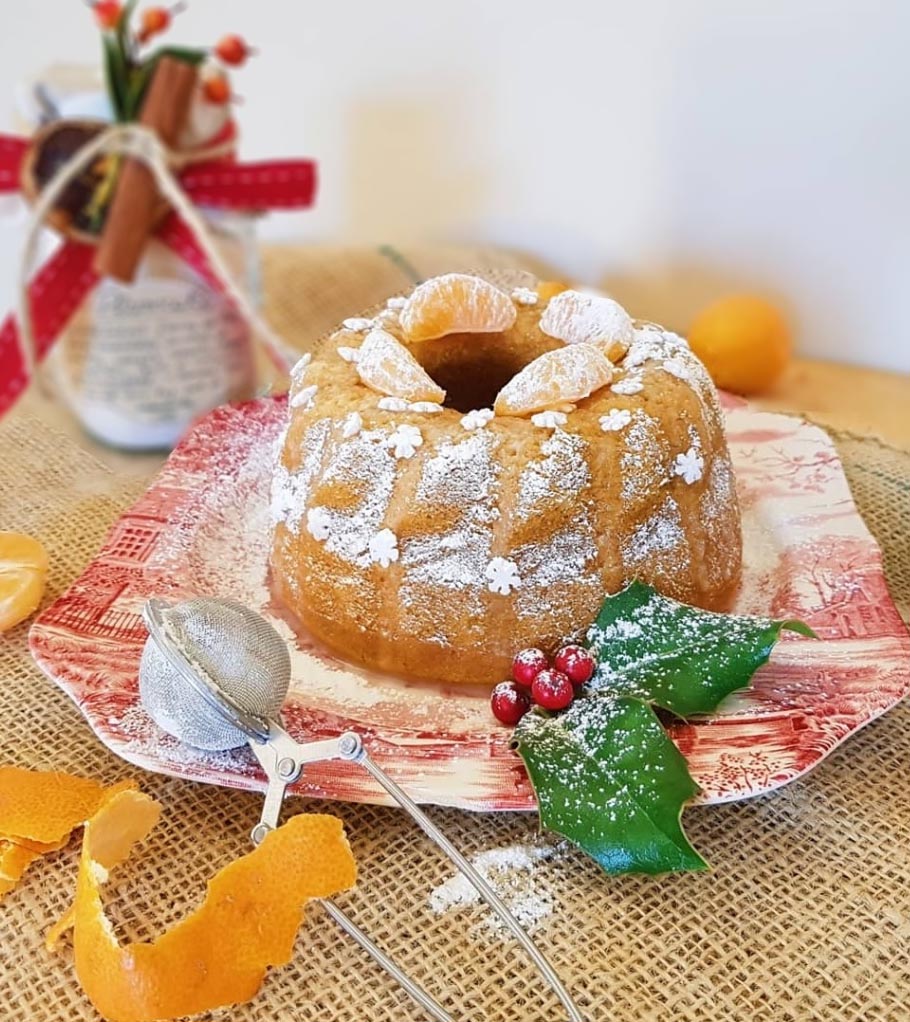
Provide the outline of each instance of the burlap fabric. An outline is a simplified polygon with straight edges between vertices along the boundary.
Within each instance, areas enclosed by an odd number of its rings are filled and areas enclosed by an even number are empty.
[[[659,1022],[835,1022],[906,1019],[910,971],[910,713],[904,704],[854,737],[809,776],[772,795],[734,805],[698,808],[686,814],[690,836],[715,867],[710,875],[609,879],[578,852],[538,866],[537,881],[555,892],[556,908],[537,934],[590,1019]],[[334,811],[345,820],[361,870],[358,890],[338,900],[410,972],[441,998],[459,1020],[542,1020],[562,1017],[517,948],[478,926],[482,911],[472,907],[438,917],[428,907],[428,892],[452,874],[449,866],[399,810],[300,802],[289,809]],[[19,415],[0,428],[0,528],[30,531],[47,544],[52,564],[48,602],[84,568],[119,512],[142,491],[144,481],[113,476],[70,441]],[[140,785],[165,805],[163,822],[112,886],[111,912],[123,937],[150,937],[198,903],[210,874],[245,849],[261,803],[259,797],[141,773]],[[314,906],[301,933],[292,965],[271,973],[255,1001],[217,1016],[234,1020],[418,1020],[423,1014]],[[68,904],[76,866],[78,840],[70,848],[37,864],[0,908],[0,1020],[88,1020],[96,1017],[75,982],[70,950],[53,957],[42,949],[43,933]],[[100,746],[71,702],[36,670],[27,651],[25,625],[0,638],[0,714],[3,762],[71,771],[112,781],[138,774]],[[883,545],[889,581],[905,615],[910,607],[910,455],[858,437],[842,436],[837,441],[861,510]],[[435,808],[431,815],[468,854],[531,839],[537,826],[529,815],[477,815]],[[316,323],[302,332],[316,337],[326,324]],[[288,335],[300,324],[282,324]]]

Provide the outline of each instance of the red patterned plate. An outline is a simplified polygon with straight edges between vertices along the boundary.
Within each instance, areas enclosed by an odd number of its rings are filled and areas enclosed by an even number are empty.
[[[150,595],[177,600],[200,594],[230,596],[264,613],[286,637],[292,652],[293,680],[283,719],[298,740],[316,739],[354,728],[363,734],[377,760],[420,801],[483,810],[532,810],[535,800],[522,764],[508,748],[509,731],[491,719],[487,692],[402,682],[353,668],[292,629],[271,601],[267,584],[268,500],[275,445],[285,418],[284,400],[269,399],[219,409],[200,422],[180,445],[148,492],[116,522],[98,556],[66,593],[41,615],[31,631],[31,649],[41,668],[74,699],[101,740],[122,757],[147,769],[234,787],[260,788],[264,780],[248,750],[219,754],[195,752],[167,736],[146,715],[137,701],[137,669],[145,634],[139,609]],[[818,643],[785,637],[748,691],[728,699],[717,716],[676,726],[671,734],[687,758],[706,803],[735,800],[769,791],[806,772],[853,732],[891,707],[910,690],[910,638],[886,590],[879,551],[855,509],[836,453],[825,433],[797,420],[728,402],[728,431],[743,509],[746,567],[737,612],[802,618],[820,634]],[[294,789],[304,794],[355,801],[382,801],[382,794],[362,768],[328,762],[312,766]]]

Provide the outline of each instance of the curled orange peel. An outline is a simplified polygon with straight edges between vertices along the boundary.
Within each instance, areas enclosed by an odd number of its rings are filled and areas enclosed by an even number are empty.
[[[68,842],[71,832],[93,814],[107,795],[122,789],[124,784],[108,789],[92,780],[52,771],[35,771],[4,765],[0,770],[0,900],[13,889],[31,864],[43,855],[59,850]]]
[[[357,870],[340,819],[320,814],[298,815],[267,835],[260,846],[219,871],[208,883],[203,905],[154,941],[120,945],[105,914],[100,891],[110,871],[127,859],[136,844],[150,832],[159,817],[160,805],[138,791],[125,790],[106,800],[86,825],[74,907],[55,929],[54,940],[72,923],[76,972],[81,985],[98,1012],[110,1022],[148,1022],[193,1014],[249,1000],[259,990],[267,968],[288,963],[307,900],[328,896],[354,886]]]

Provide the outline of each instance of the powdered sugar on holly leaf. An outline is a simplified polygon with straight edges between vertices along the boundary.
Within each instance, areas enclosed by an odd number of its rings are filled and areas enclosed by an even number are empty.
[[[523,716],[514,733],[515,746],[525,763],[537,797],[542,825],[568,838],[594,858],[608,874],[706,869],[706,863],[690,844],[680,822],[682,809],[698,793],[684,758],[668,736],[654,710],[657,706],[681,716],[713,712],[727,695],[748,685],[755,671],[767,661],[783,629],[812,637],[811,629],[801,623],[709,613],[660,596],[652,587],[636,582],[606,599],[586,641],[599,666],[584,692],[564,711],[553,715],[535,709]]]

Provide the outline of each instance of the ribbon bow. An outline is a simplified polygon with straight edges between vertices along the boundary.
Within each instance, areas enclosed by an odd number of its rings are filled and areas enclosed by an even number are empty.
[[[227,268],[194,206],[198,204],[221,210],[265,210],[303,208],[312,205],[316,188],[316,164],[308,159],[241,163],[226,158],[179,167],[152,131],[136,123],[111,126],[74,154],[45,187],[36,202],[21,261],[18,317],[10,313],[0,326],[0,418],[9,410],[28,385],[36,369],[73,315],[101,279],[92,267],[95,245],[67,238],[29,282],[28,277],[41,224],[69,182],[102,153],[119,153],[140,161],[150,168],[159,190],[171,208],[153,235],[187,263],[207,284],[233,302],[252,325],[277,368],[285,372],[290,362],[285,345],[258,316]],[[22,169],[31,144],[28,138],[0,134],[0,193],[21,192]]]

